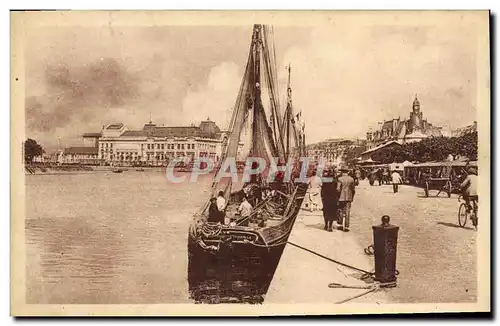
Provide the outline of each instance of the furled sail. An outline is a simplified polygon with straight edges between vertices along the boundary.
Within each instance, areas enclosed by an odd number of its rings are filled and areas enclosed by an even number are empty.
[[[290,67],[288,68],[289,78],[287,89],[286,111],[282,113],[280,109],[277,72],[276,68],[276,58],[273,41],[273,29],[267,26],[259,25],[254,25],[251,44],[244,74],[236,100],[228,129],[228,133],[223,142],[223,149],[220,164],[216,169],[216,176],[220,172],[228,172],[219,170],[228,166],[223,164],[226,159],[236,159],[240,145],[242,132],[247,124],[251,125],[251,135],[248,157],[254,157],[265,160],[267,168],[276,157],[281,163],[286,163],[292,152],[292,141],[295,154],[304,155],[306,151],[302,148],[305,142],[300,126],[297,127],[292,105],[290,79]],[[212,196],[223,190],[227,200],[232,190],[232,178],[228,176],[220,179],[216,178],[212,185]],[[269,98],[269,106],[267,111],[262,99],[265,93]],[[254,178],[251,182],[257,182],[258,178]],[[203,209],[203,212],[208,206],[208,202]]]
[[[251,145],[249,156],[263,158],[267,164],[274,158],[284,161],[283,131],[282,124],[282,115],[279,108],[279,97],[277,83],[276,61],[275,54],[270,35],[273,31],[268,26],[254,25],[251,45],[245,71],[229,125],[227,138],[224,142],[223,149],[222,162],[227,158],[236,158],[243,128],[250,117],[252,130]],[[275,122],[274,126],[269,124],[266,111],[262,101],[262,93],[263,87],[268,94],[270,106],[269,111],[272,118]],[[214,193],[221,190],[226,191],[230,182],[228,178],[213,183]]]

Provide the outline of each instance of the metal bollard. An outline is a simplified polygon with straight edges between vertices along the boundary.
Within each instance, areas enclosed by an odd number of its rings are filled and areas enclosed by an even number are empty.
[[[375,276],[375,280],[382,284],[386,283],[390,283],[394,286],[397,279],[396,275],[398,274],[396,267],[397,242],[399,227],[389,224],[390,218],[387,214],[381,217],[382,225],[372,226],[373,231],[374,245]]]

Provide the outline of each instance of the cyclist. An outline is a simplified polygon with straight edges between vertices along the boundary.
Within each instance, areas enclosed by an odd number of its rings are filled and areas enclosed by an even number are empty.
[[[473,167],[469,167],[467,171],[467,176],[460,186],[463,198],[466,203],[467,207],[467,211],[470,212],[472,208],[470,202],[474,200],[477,202],[478,201],[477,186],[478,178],[477,174],[477,170]]]

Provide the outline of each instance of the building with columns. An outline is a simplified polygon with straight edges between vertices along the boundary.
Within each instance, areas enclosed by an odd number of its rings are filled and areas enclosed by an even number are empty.
[[[437,137],[442,136],[441,127],[434,126],[426,120],[423,116],[418,98],[416,95],[412,105],[412,110],[408,119],[404,119],[396,118],[378,123],[377,129],[374,132],[371,128],[366,135],[368,148],[372,148],[391,141],[396,141],[401,144],[420,141],[428,137]]]
[[[215,122],[208,119],[197,125],[173,127],[158,126],[150,121],[139,130],[131,130],[122,123],[115,123],[104,126],[98,137],[96,137],[98,157],[102,164],[123,165],[127,166],[136,165],[165,166],[172,158],[178,158],[187,162],[200,157],[207,157],[217,162],[221,158],[223,143],[227,134],[218,127]],[[239,157],[243,146],[241,142],[238,155]]]

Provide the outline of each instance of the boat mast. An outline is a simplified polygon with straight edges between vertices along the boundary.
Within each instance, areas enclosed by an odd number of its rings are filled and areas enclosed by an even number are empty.
[[[260,47],[262,43],[260,35],[261,29],[261,25],[254,25],[253,38],[254,58],[254,62],[253,91],[253,95],[254,99],[253,104],[253,112],[252,135],[252,149],[251,153],[256,155],[257,149],[255,148],[256,144],[255,140],[259,137],[258,130],[259,115],[259,111],[261,103],[260,74]]]
[[[266,81],[269,87],[270,105],[270,109],[272,113],[272,120],[271,122],[273,139],[276,151],[275,151],[280,160],[285,160],[285,145],[283,121],[284,117],[281,113],[279,107],[279,93],[277,87],[278,82],[277,79],[275,50],[273,38],[273,28],[269,26],[263,25],[261,34],[263,45],[262,49],[263,61],[265,72]]]
[[[287,68],[288,73],[287,94],[287,107],[285,116],[286,120],[285,122],[286,126],[286,143],[285,158],[288,159],[290,152],[290,127],[289,123],[291,118],[293,119],[293,117],[291,117],[291,64],[289,64]]]

